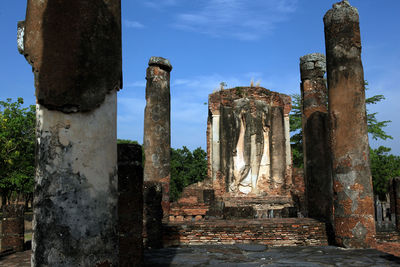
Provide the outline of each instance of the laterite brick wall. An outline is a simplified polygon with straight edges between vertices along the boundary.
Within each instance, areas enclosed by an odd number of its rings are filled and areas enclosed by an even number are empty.
[[[324,223],[312,219],[304,218],[276,218],[264,220],[237,220],[231,221],[227,220],[192,222],[170,222],[164,225],[164,246],[193,245],[218,244],[254,243],[272,246],[321,246],[328,245],[327,240]]]

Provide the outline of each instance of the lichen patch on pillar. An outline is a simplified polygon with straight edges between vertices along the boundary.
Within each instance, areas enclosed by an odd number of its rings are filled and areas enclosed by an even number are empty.
[[[106,96],[105,103],[100,107],[91,112],[67,114],[59,111],[50,110],[37,103],[37,136],[38,140],[37,155],[38,164],[35,185],[33,231],[33,261],[35,265],[74,266],[84,265],[91,266],[104,260],[114,263],[118,262],[118,254],[113,252],[118,251],[118,241],[116,220],[117,216],[117,166],[116,139],[116,92]]]

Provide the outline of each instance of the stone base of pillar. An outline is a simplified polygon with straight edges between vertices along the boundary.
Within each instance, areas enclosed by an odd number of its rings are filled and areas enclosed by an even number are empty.
[[[4,205],[2,209],[3,211],[2,230],[1,247],[3,251],[5,250],[12,249],[18,252],[24,251],[24,213],[25,205]]]
[[[144,204],[144,218],[143,222],[145,242],[145,247],[150,248],[163,248],[163,234],[162,227],[163,211],[162,202],[163,188],[163,184],[159,182],[149,181],[145,181],[143,186]]]
[[[170,206],[169,192],[170,188],[170,176],[167,176],[167,177],[161,180],[160,182],[162,189],[162,197],[161,204],[163,212],[163,220],[168,220],[169,216]]]
[[[106,96],[104,103],[92,111],[88,112],[65,113],[55,110],[50,110],[38,103],[36,112],[37,120],[37,144],[36,155],[37,159],[33,208],[32,266],[97,266],[118,265],[118,235],[117,231],[118,207],[118,190],[116,124],[117,92],[115,91]]]

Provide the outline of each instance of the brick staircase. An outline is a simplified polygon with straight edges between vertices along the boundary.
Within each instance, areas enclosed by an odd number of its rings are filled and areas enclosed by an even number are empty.
[[[324,223],[310,218],[272,218],[270,219],[246,219],[224,220],[206,220],[202,221],[170,222],[164,224],[164,235],[163,239],[165,247],[184,245],[225,244],[247,243],[258,244],[263,244],[269,246],[323,246],[328,245],[327,237]]]
[[[213,189],[204,189],[202,183],[190,185],[183,190],[181,198],[178,201],[171,203],[169,214],[169,221],[173,222],[192,221],[198,221],[212,219],[249,219],[268,218],[297,217],[297,209],[293,207],[294,204],[290,196],[265,196],[261,197],[253,196],[233,197],[228,193],[216,200]]]
[[[178,201],[171,203],[169,214],[169,221],[195,221],[204,220],[206,215],[209,210],[211,201],[213,200],[214,195],[212,190],[203,189],[201,183],[193,184],[187,187],[183,190],[181,198]]]

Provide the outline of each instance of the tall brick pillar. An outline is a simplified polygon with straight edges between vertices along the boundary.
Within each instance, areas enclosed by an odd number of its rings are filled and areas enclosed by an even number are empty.
[[[120,267],[137,266],[143,266],[143,239],[142,235],[143,227],[143,178],[142,155],[142,146],[134,144],[118,144],[118,189],[119,193],[118,204],[119,252]]]
[[[332,239],[333,223],[333,200],[332,177],[330,154],[328,140],[329,128],[328,121],[327,92],[326,83],[324,77],[326,70],[326,66],[325,55],[314,53],[300,57],[301,85],[302,110],[303,148],[306,191],[306,198],[309,217],[319,219],[326,222],[328,231]]]
[[[2,226],[1,249],[2,250],[12,249],[18,252],[24,251],[24,205],[3,205],[2,209],[3,215]]]
[[[37,136],[36,169],[34,201],[32,256],[32,266],[118,266],[117,202],[118,198],[116,123],[117,91],[122,87],[121,19],[120,0],[103,1],[89,0],[52,1],[47,0],[28,0],[26,18],[25,22],[19,23],[18,45],[21,52],[32,66],[35,78],[37,104],[36,109],[37,119],[36,132]]]
[[[393,186],[395,207],[396,221],[396,225],[397,231],[399,231],[400,233],[400,177],[398,177],[393,179]]]
[[[146,103],[144,123],[144,140],[143,145],[145,157],[144,172],[144,212],[145,230],[147,238],[145,246],[154,247],[162,247],[162,218],[168,218],[169,208],[170,159],[170,73],[172,67],[168,59],[160,57],[150,57],[149,64],[146,74],[147,83],[146,88]]]
[[[343,1],[333,5],[332,9],[328,11],[324,17],[329,97],[330,139],[332,155],[334,202],[334,218],[335,238],[338,245],[346,247],[360,248],[371,247],[375,245],[375,229],[372,181],[369,160],[369,145],[367,131],[363,66],[361,60],[361,46],[359,22],[359,17],[357,9],[351,6],[348,1]]]

